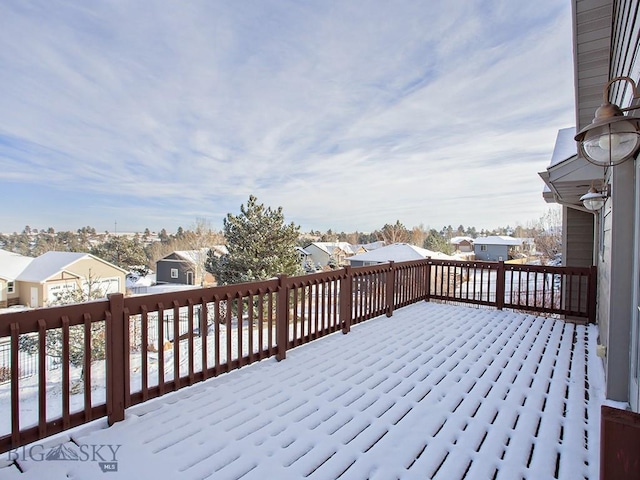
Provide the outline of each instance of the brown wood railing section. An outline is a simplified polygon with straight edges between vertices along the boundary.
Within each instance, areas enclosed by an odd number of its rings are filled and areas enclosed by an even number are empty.
[[[353,325],[381,315],[392,316],[394,310],[419,301],[435,300],[582,318],[595,322],[595,268],[547,267],[486,262],[427,260],[354,267],[296,277],[281,276],[267,281],[128,297],[115,293],[106,300],[3,314],[0,318],[0,340],[10,343],[10,355],[0,367],[8,379],[1,385],[10,401],[10,409],[3,409],[5,430],[0,432],[0,453],[105,416],[110,424],[124,419],[125,408],[273,356],[280,360],[285,359],[287,350],[339,331],[347,334]],[[23,347],[28,340],[37,346],[37,353],[26,354]],[[29,376],[22,369],[27,362],[38,366]],[[52,355],[60,365],[55,371],[50,368]]]

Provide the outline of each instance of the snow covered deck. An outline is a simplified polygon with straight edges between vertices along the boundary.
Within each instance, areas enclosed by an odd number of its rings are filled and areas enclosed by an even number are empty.
[[[516,313],[421,302],[395,311],[392,318],[380,317],[353,327],[349,336],[338,333],[287,352],[287,359],[279,363],[272,358],[128,409],[126,420],[107,428],[103,419],[42,441],[38,445],[66,444],[56,451],[76,460],[42,460],[43,447],[28,455],[29,446],[11,454],[15,460],[0,469],[0,479],[103,478],[100,462],[116,460],[118,472],[109,472],[104,478],[247,479],[393,479],[397,478],[488,479],[598,478],[600,406],[604,397],[604,381],[600,360],[595,355],[597,328]]]

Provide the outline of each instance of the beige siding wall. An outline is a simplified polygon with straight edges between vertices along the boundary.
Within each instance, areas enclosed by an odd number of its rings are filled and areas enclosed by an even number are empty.
[[[86,258],[77,261],[67,267],[68,273],[63,271],[57,276],[47,281],[44,301],[51,301],[55,291],[59,291],[67,284],[75,283],[77,288],[87,288],[90,283],[92,289],[97,289],[104,294],[115,293],[125,293],[126,286],[125,279],[125,273],[107,263],[91,258]]]
[[[19,291],[18,282],[14,282],[14,292],[12,293],[8,293],[6,298],[7,304],[8,306],[20,304],[20,298]]]
[[[16,296],[21,304],[33,307],[43,307],[53,299],[56,292],[60,292],[67,288],[82,288],[90,279],[94,286],[100,288],[105,293],[125,293],[126,286],[125,279],[125,273],[107,263],[91,258],[87,258],[78,261],[68,266],[67,271],[62,271],[50,278],[44,284],[37,283],[17,282],[17,291]],[[38,295],[37,305],[32,305],[32,288],[36,288]]]
[[[0,278],[0,308],[3,308],[7,306],[7,282],[3,279]]]
[[[19,282],[18,285],[19,303],[27,306],[36,307],[43,306],[44,292],[44,285],[37,283]],[[31,302],[31,289],[34,288],[37,290],[38,300],[38,304],[32,305]]]
[[[120,279],[121,288],[121,293],[124,293],[124,284],[125,274],[119,270],[108,264],[91,258],[87,258],[78,261],[69,266],[68,270],[73,273],[84,279],[93,278],[102,279],[116,277]]]
[[[8,306],[15,305],[20,303],[18,282],[13,281],[14,287],[14,291],[11,293],[9,293],[8,288],[9,281],[0,278],[0,308],[4,308]]]

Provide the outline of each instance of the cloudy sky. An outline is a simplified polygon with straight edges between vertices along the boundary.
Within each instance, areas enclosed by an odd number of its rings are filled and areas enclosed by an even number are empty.
[[[283,208],[286,218],[307,230],[370,231],[397,220],[408,226],[475,225],[478,229],[527,223],[540,217],[549,207],[542,199],[543,183],[536,174],[548,165],[558,129],[574,124],[570,0],[274,0],[110,1],[6,0],[0,3],[0,189],[3,205],[0,222],[1,232],[21,231],[24,226],[73,230],[89,224],[100,231],[124,231],[188,228],[203,218],[219,229],[226,213],[236,213],[252,193],[263,204]]]

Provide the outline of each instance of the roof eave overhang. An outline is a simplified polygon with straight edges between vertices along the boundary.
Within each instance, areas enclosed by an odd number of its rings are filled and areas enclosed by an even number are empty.
[[[573,155],[565,160],[547,168],[547,170],[539,173],[539,175],[547,187],[543,192],[543,199],[548,203],[556,203],[583,211],[588,211],[583,207],[580,197],[586,193],[593,182],[602,180],[604,176],[604,170],[588,162],[583,158],[577,155]]]

